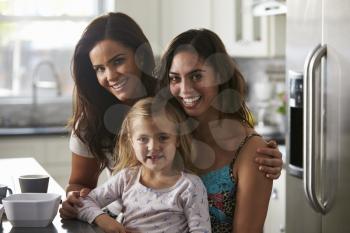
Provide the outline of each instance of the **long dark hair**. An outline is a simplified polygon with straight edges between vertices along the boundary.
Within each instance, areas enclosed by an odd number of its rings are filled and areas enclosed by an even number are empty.
[[[244,100],[246,89],[245,81],[235,62],[227,53],[224,45],[219,37],[212,31],[205,29],[191,29],[180,34],[171,41],[167,49],[162,56],[159,66],[157,68],[157,74],[158,78],[157,89],[159,90],[167,88],[169,93],[169,71],[171,67],[174,56],[178,53],[184,51],[189,51],[197,54],[199,58],[208,63],[214,68],[216,75],[216,81],[218,85],[217,108],[220,113],[220,118],[227,116],[246,122],[250,126],[252,127],[250,120],[250,114]]]
[[[154,95],[155,80],[151,75],[155,65],[153,53],[148,40],[139,26],[132,18],[122,13],[108,13],[93,20],[86,28],[76,46],[72,61],[72,73],[75,84],[73,116],[68,125],[73,128],[74,132],[81,141],[88,146],[89,150],[98,161],[102,170],[107,165],[108,161],[105,153],[112,153],[115,143],[117,132],[109,132],[104,124],[104,115],[107,109],[115,104],[122,103],[118,99],[98,84],[97,77],[89,57],[89,53],[98,42],[108,39],[118,42],[133,50],[136,62],[139,66],[142,73],[141,80],[149,97]]]

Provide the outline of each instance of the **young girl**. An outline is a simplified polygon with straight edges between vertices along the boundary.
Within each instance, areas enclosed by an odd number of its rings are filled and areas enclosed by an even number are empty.
[[[91,223],[95,223],[106,232],[189,232],[211,232],[208,209],[207,194],[204,186],[199,177],[185,171],[191,169],[191,163],[190,138],[183,125],[184,117],[178,110],[169,103],[157,103],[150,97],[139,101],[130,109],[124,121],[119,135],[117,163],[116,168],[117,173],[103,185],[91,191],[87,197],[82,199],[83,207],[79,209],[78,218]],[[122,205],[125,218],[122,225],[101,210],[104,206],[118,199]]]
[[[254,162],[258,156],[256,149],[265,145],[264,140],[255,132],[250,120],[251,116],[244,100],[245,84],[243,77],[232,59],[228,54],[220,38],[214,32],[204,29],[199,30],[190,30],[180,34],[172,41],[161,59],[159,71],[160,88],[164,91],[161,99],[173,99],[178,102],[189,117],[196,121],[196,126],[193,130],[193,144],[197,145],[193,153],[197,155],[194,164],[201,168],[201,177],[207,189],[212,230],[219,233],[234,232],[242,233],[251,232],[262,232],[269,202],[272,185],[272,180],[267,179],[258,171],[258,167]]]

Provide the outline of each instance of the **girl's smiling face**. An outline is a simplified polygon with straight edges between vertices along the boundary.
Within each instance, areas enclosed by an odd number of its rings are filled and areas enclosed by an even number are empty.
[[[199,118],[209,111],[206,111],[211,108],[212,103],[218,93],[218,87],[213,67],[206,63],[194,53],[189,51],[183,51],[177,53],[174,57],[169,72],[169,76],[170,92],[181,104],[188,115],[192,117]]]
[[[153,171],[171,172],[173,168],[173,163],[176,152],[178,145],[178,141],[176,133],[176,128],[174,123],[170,123],[163,114],[159,114],[161,115],[151,118],[152,117],[139,117],[132,120],[131,125],[131,141],[134,152],[138,161],[142,164],[144,168]]]

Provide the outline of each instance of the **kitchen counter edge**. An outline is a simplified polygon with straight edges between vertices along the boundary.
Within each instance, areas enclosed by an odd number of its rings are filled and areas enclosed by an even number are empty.
[[[59,127],[33,127],[13,128],[0,128],[0,137],[15,136],[25,136],[54,135],[65,135],[69,134],[70,130],[70,129],[63,126]]]

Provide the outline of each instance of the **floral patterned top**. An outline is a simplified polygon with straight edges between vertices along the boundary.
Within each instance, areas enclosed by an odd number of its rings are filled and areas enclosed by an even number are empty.
[[[232,232],[232,225],[236,201],[236,188],[237,184],[233,175],[233,166],[236,159],[240,151],[249,139],[255,136],[260,136],[259,134],[253,133],[244,138],[236,150],[235,155],[233,161],[229,164],[223,167],[210,172],[201,176],[201,178],[207,190],[209,207],[209,211],[211,220],[212,233],[221,233]]]

